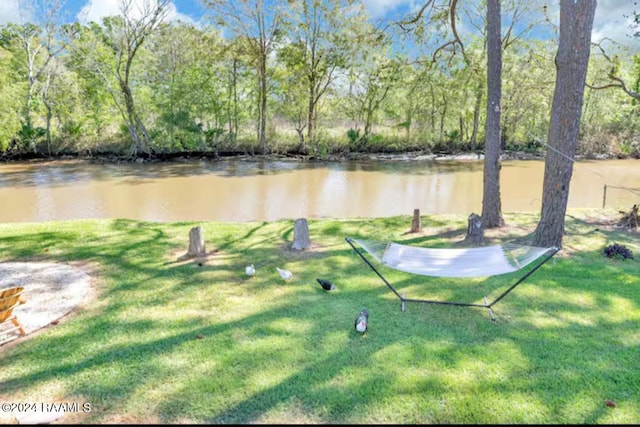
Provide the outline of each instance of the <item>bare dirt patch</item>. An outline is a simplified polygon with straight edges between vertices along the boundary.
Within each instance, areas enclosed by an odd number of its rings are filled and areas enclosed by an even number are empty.
[[[22,325],[27,336],[38,330],[55,323],[96,296],[92,278],[93,269],[88,265],[73,265],[64,263],[42,262],[1,262],[0,267],[0,289],[16,286],[23,286],[25,290],[23,294],[26,298],[26,302],[14,309],[14,313]],[[8,334],[0,339],[0,345],[16,340],[17,335]]]

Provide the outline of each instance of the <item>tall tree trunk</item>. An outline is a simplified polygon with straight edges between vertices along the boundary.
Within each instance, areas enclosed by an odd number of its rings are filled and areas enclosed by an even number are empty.
[[[314,37],[310,45],[310,69],[307,70],[307,76],[309,87],[308,113],[307,122],[307,141],[313,146],[315,146],[314,134],[315,130],[315,122],[314,124],[315,116],[316,94],[316,83],[315,65],[317,64],[316,59],[316,40]],[[306,152],[306,146],[303,145],[302,149]]]
[[[235,143],[239,130],[239,108],[238,103],[239,103],[237,91],[237,62],[238,61],[234,60],[233,95],[234,96],[233,101],[233,127],[234,131],[233,140]]]
[[[46,137],[47,151],[49,156],[51,156],[51,125],[53,114],[51,103],[46,99],[42,99],[46,109]]]
[[[33,96],[31,88],[30,88],[28,92],[27,99],[25,106],[24,113],[25,126],[31,128],[32,124],[31,117],[31,109]]]
[[[439,131],[439,140],[443,143],[445,139],[444,136],[444,122],[447,114],[447,110],[448,108],[446,95],[443,94],[442,97],[443,106],[442,109],[440,116]]]
[[[541,218],[535,231],[534,244],[545,247],[553,246],[561,247],[574,157],[577,147],[586,76],[590,53],[590,46],[592,29],[597,0],[560,0],[560,32],[558,49],[555,60],[557,73],[551,114],[550,127],[548,136],[542,199]]]
[[[120,78],[120,85],[124,100],[126,110],[129,132],[133,140],[132,152],[130,153],[134,156],[141,152],[149,154],[148,145],[148,137],[144,126],[139,118],[138,118],[132,93],[130,88],[126,80]]]
[[[373,101],[372,97],[368,97],[365,114],[364,132],[363,139],[369,136],[370,135],[373,118]]]
[[[31,114],[33,97],[33,86],[31,86],[28,92],[26,104],[24,112],[24,127],[30,135],[28,142],[32,149],[34,154],[37,153],[37,145],[35,136],[32,132],[33,128],[33,123],[31,119]]]
[[[267,99],[267,95],[266,54],[263,54],[260,60],[259,80],[259,94],[260,98],[258,132],[258,140],[262,154],[267,154],[266,133],[266,121]]]
[[[470,140],[471,149],[474,150],[477,148],[477,140],[480,118],[480,111],[482,103],[483,95],[483,84],[479,82],[476,94],[476,101],[474,107],[473,125],[472,134]]]
[[[482,220],[484,228],[493,228],[503,226],[504,222],[501,211],[500,182],[500,168],[499,159],[500,155],[501,87],[502,57],[500,0],[487,0],[487,80],[488,92],[485,152],[483,179],[483,201]]]
[[[309,93],[307,121],[307,140],[313,147],[314,143],[314,137],[315,125],[314,121],[315,109],[315,100],[316,96],[315,91],[315,82],[313,78],[309,78]],[[307,149],[306,144],[303,144],[301,148],[302,152],[306,153]]]
[[[237,84],[237,64],[238,60],[234,57],[232,61],[232,69],[229,102],[228,112],[229,128],[229,133],[233,141],[235,142],[238,132],[238,107]]]
[[[413,99],[411,95],[409,95],[408,98],[409,105],[406,111],[405,120],[406,125],[405,128],[405,134],[406,142],[410,144],[411,138],[411,133],[412,115],[414,106],[413,105]]]
[[[430,117],[431,132],[434,133],[436,132],[436,112],[437,114],[436,98],[433,84],[429,84],[430,92],[430,100],[431,98],[430,110],[429,119]]]

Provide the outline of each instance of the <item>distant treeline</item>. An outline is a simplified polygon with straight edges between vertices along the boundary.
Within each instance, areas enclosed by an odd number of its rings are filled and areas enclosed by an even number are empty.
[[[256,154],[303,154],[319,157],[348,152],[400,152],[420,150],[430,152],[482,151],[486,108],[486,52],[483,31],[466,36],[463,53],[447,51],[448,26],[438,24],[436,16],[406,25],[379,25],[371,22],[360,2],[331,0],[323,2],[296,1],[266,10],[264,25],[253,24],[248,1],[209,2],[217,26],[199,26],[165,19],[167,0],[133,20],[125,9],[121,16],[105,18],[102,22],[55,25],[53,20],[0,26],[0,155],[7,157],[77,155],[157,156],[167,157],[189,152],[205,155]],[[535,152],[545,148],[555,81],[554,60],[558,40],[532,38],[533,30],[549,24],[530,22],[529,31],[513,38],[511,30],[519,23],[509,21],[503,44],[502,149]],[[588,155],[640,156],[640,139],[635,137],[640,127],[638,100],[629,94],[640,91],[640,58],[612,45],[593,47],[583,110],[579,154]],[[483,20],[482,10],[466,10],[464,14]],[[529,7],[530,1],[512,7]],[[626,92],[617,81],[627,82]]]

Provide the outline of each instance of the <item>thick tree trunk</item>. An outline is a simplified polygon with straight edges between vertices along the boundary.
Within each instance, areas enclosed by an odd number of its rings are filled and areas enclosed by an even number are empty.
[[[488,92],[485,152],[483,178],[483,204],[482,217],[484,227],[489,228],[499,227],[504,225],[501,209],[500,184],[500,168],[499,159],[500,155],[501,105],[501,85],[502,57],[500,0],[487,0],[487,78]]]
[[[292,249],[299,250],[304,250],[310,247],[310,241],[308,225],[307,220],[303,218],[296,220],[294,224],[294,241],[292,245]]]
[[[560,0],[560,33],[558,49],[555,61],[557,72],[548,139],[542,197],[541,218],[535,231],[534,244],[539,246],[548,247],[552,246],[561,247],[562,242],[573,162],[578,140],[580,119],[582,110],[585,82],[590,52],[591,35],[597,0]]]

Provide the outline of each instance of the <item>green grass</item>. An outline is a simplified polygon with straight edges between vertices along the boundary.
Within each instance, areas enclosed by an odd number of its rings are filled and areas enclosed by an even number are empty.
[[[405,234],[412,222],[409,216],[375,219],[309,220],[313,249],[298,253],[287,249],[293,238],[293,221],[254,223],[158,223],[124,220],[96,220],[0,225],[0,261],[54,261],[92,265],[98,296],[79,312],[44,331],[0,347],[0,402],[90,402],[91,412],[66,414],[66,423],[430,423],[631,424],[640,422],[640,251],[638,234],[606,225],[601,211],[569,211],[563,250],[494,307],[497,320],[492,323],[486,309],[408,303],[405,313],[392,293],[343,240],[346,236],[379,238],[433,246],[454,246],[464,238],[467,218],[452,216],[423,217],[424,234]],[[385,275],[410,297],[481,302],[482,295],[497,296],[512,283],[513,275],[477,280],[426,278],[383,269]],[[508,227],[484,233],[495,242],[525,237],[536,227],[536,214],[505,214]],[[195,260],[179,261],[187,249],[189,228],[201,225],[210,255],[200,267]],[[615,242],[629,246],[636,258],[632,260],[614,260],[602,256],[604,246]],[[364,337],[354,332],[353,321],[363,306],[370,311],[369,331]],[[338,289],[328,294],[315,282],[318,276],[334,281]],[[276,266],[291,270],[295,277],[285,284],[276,273]],[[253,262],[258,274],[246,278],[243,267]],[[614,401],[618,407],[605,407],[605,398]]]

